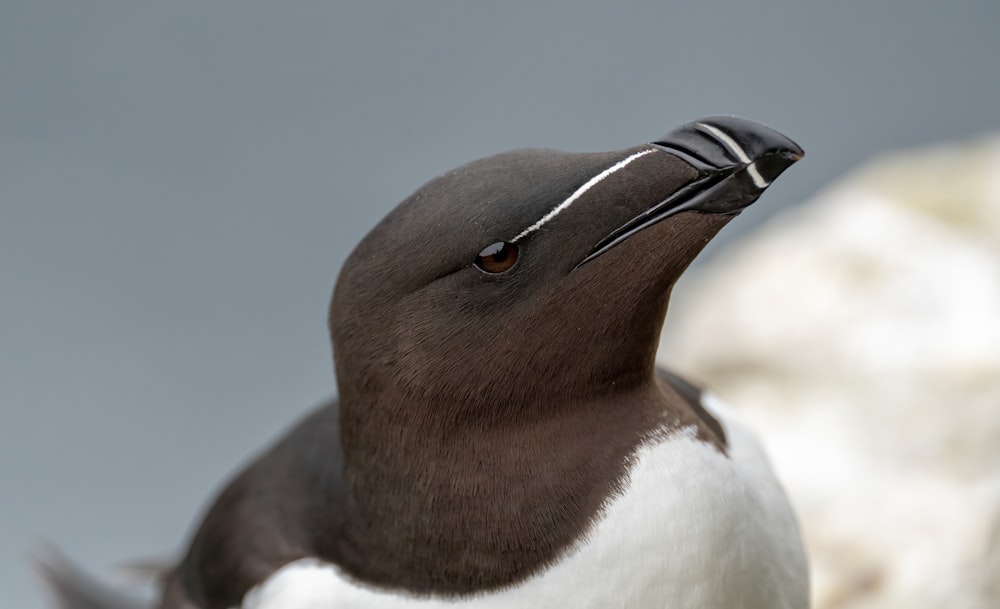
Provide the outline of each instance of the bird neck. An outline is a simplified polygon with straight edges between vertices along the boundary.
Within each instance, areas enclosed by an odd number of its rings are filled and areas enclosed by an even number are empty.
[[[442,426],[442,418],[470,411],[445,404],[414,403],[411,398],[397,395],[395,404],[385,395],[377,403],[351,404],[342,399],[341,421],[345,460],[345,477],[354,497],[362,526],[351,527],[345,542],[358,549],[346,554],[345,570],[367,581],[393,583],[414,591],[461,593],[508,584],[534,573],[582,535],[593,522],[607,498],[623,484],[632,455],[649,435],[669,426],[662,392],[653,382],[619,394],[573,402],[574,409],[547,409],[534,416],[511,417],[501,421],[471,418],[466,413]]]

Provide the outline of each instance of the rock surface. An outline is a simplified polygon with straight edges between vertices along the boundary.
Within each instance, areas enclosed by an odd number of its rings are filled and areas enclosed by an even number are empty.
[[[811,557],[815,609],[888,607],[969,609],[1000,607],[1000,136],[894,155],[875,160],[795,210],[781,216],[722,252],[675,294],[661,347],[662,362],[710,385],[722,399],[742,410],[761,434],[800,514]]]

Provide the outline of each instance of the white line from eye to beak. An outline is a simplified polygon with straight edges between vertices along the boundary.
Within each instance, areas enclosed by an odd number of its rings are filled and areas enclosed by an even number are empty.
[[[751,160],[744,150],[727,134],[718,128],[710,124],[704,123],[697,123],[697,126],[712,134],[742,162],[748,165],[747,171],[756,187],[763,189],[771,184],[763,178],[756,167],[755,162]]]
[[[622,169],[638,158],[655,151],[655,149],[647,149],[631,155],[600,172],[574,191],[571,195],[529,227],[525,229],[511,241],[515,243],[540,228],[570,206],[590,189],[612,174]]]

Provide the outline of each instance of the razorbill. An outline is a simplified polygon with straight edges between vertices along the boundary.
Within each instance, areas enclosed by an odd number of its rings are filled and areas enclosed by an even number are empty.
[[[808,606],[807,567],[795,517],[757,442],[729,411],[677,376],[655,368],[654,356],[672,285],[708,241],[803,153],[795,143],[765,125],[722,115],[686,123],[655,142],[613,152],[580,154],[538,149],[515,150],[473,162],[433,179],[400,204],[363,239],[342,267],[328,315],[339,398],[318,409],[242,471],[214,500],[180,562],[164,576],[163,609],[476,608],[801,609]],[[67,607],[99,607],[102,601],[59,568],[47,570]]]

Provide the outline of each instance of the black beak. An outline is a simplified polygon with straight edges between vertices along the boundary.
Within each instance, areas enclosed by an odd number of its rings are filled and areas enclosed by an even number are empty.
[[[804,155],[803,150],[788,137],[762,124],[732,116],[712,116],[681,125],[650,145],[683,160],[698,171],[698,177],[653,206],[610,233],[594,246],[590,254],[579,263],[578,267],[595,258],[639,231],[679,212],[688,211],[735,215],[754,202],[781,173]]]

